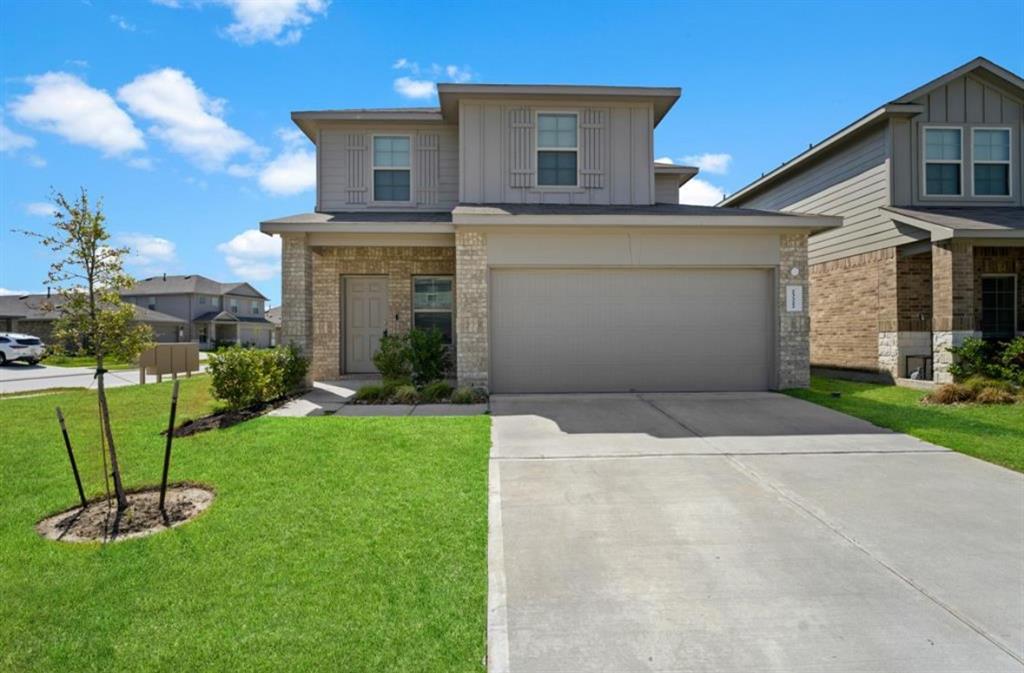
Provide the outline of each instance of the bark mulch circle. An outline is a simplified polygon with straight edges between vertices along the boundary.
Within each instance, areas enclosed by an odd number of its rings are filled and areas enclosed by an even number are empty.
[[[128,493],[129,507],[119,514],[114,499],[89,502],[85,508],[79,506],[48,517],[37,523],[36,530],[42,537],[63,542],[113,542],[150,535],[188,522],[209,507],[214,497],[213,491],[204,487],[188,484],[178,484],[167,488],[164,513],[159,510],[159,487]]]

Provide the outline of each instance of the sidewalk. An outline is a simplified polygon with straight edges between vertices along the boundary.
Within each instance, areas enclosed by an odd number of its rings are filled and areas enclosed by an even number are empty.
[[[0,368],[0,394],[27,392],[52,388],[90,388],[95,386],[93,369],[86,367],[62,367],[38,365],[28,366],[18,363],[13,363]],[[105,377],[105,384],[109,388],[139,384],[139,369],[134,369],[108,371]],[[156,376],[151,375],[146,377],[146,383],[156,383]],[[205,371],[205,363],[200,363],[200,372]],[[169,380],[170,376],[165,376],[164,380]]]

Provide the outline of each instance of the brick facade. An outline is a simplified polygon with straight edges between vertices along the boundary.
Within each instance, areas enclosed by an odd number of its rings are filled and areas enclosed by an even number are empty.
[[[310,326],[312,359],[311,368],[313,378],[320,380],[335,378],[344,373],[344,312],[343,277],[347,275],[382,275],[388,277],[388,307],[387,330],[395,332],[409,331],[412,324],[412,277],[419,275],[455,275],[454,249],[450,247],[373,247],[337,246],[337,247],[311,247],[311,289],[312,305]]]
[[[456,232],[456,329],[458,336],[457,369],[459,385],[488,388],[489,358],[488,279],[486,233],[460,230]]]
[[[809,386],[810,360],[809,328],[810,320],[808,286],[807,233],[795,234],[783,234],[779,236],[780,255],[777,296],[778,334],[778,385],[780,389]],[[799,285],[806,299],[801,312],[788,312],[786,304],[786,286]],[[791,272],[796,269],[796,276]]]
[[[879,333],[894,333],[898,331],[897,276],[897,257],[895,247],[813,265],[810,269],[810,361],[813,366],[844,369],[875,371],[879,369]]]

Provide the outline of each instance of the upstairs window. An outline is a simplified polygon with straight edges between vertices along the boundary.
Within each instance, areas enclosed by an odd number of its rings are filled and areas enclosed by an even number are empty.
[[[258,316],[259,314],[259,305],[257,300],[252,300],[251,303],[251,311],[252,315],[254,315]]]
[[[212,305],[216,308],[220,309],[220,297],[218,296],[212,296]]]
[[[975,128],[973,132],[973,193],[977,196],[1010,196],[1010,150],[1011,144],[1010,129],[985,129]]]
[[[150,296],[147,300],[147,308],[151,310],[156,310],[157,301],[155,296]]]
[[[230,311],[233,315],[238,313],[238,302],[236,298],[232,298],[229,301]]]
[[[409,202],[411,198],[411,139],[407,136],[374,136],[373,141],[373,200],[379,202]]]
[[[539,113],[537,119],[537,186],[577,186],[578,147],[577,118],[576,113]]]
[[[961,129],[939,128],[928,128],[924,130],[925,146],[925,196],[961,196],[962,142],[962,133]]]

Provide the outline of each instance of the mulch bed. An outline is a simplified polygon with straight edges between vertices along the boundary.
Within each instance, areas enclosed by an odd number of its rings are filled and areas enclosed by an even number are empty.
[[[306,389],[270,402],[257,404],[242,410],[220,412],[184,422],[175,428],[173,436],[177,438],[190,436],[206,431],[227,428],[263,415],[308,392]],[[160,433],[166,436],[167,431],[165,430]]]
[[[159,510],[159,488],[153,488],[128,493],[129,508],[121,512],[117,511],[116,499],[104,499],[87,503],[85,509],[79,506],[46,518],[36,525],[37,532],[48,539],[66,542],[112,542],[149,535],[180,525],[194,518],[210,506],[214,497],[214,492],[208,488],[191,484],[178,484],[167,488],[164,511]]]

